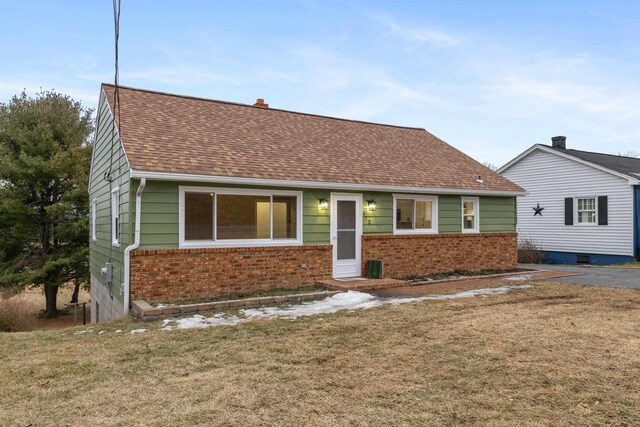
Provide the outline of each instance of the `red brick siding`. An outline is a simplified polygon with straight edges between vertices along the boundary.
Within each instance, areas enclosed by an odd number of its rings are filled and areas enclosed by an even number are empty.
[[[270,247],[148,250],[133,251],[131,255],[131,300],[143,299],[148,301],[201,298],[239,292],[248,292],[273,288],[293,288],[308,284],[314,284],[319,280],[332,278],[332,245],[305,245]],[[306,268],[299,267],[304,263]]]
[[[305,245],[270,247],[146,250],[133,251],[131,255],[131,300],[141,299],[149,301],[211,297],[225,294],[279,288],[293,288],[332,278],[332,245]],[[383,259],[385,277],[398,278],[457,270],[505,269],[515,267],[517,262],[517,233],[480,233],[474,234],[403,235],[363,235],[362,240],[363,273],[366,273],[365,264],[368,259]],[[306,264],[307,268],[301,268],[300,264]]]
[[[374,235],[363,235],[362,250],[363,273],[366,273],[366,261],[370,259],[383,259],[385,277],[398,278],[442,272],[447,272],[459,269],[474,271],[485,269],[503,269],[514,268],[517,263],[517,233],[486,233],[458,234],[408,235],[392,235],[388,234]]]

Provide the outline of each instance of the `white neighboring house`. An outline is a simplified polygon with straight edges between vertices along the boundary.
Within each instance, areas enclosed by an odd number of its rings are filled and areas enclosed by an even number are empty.
[[[520,237],[534,240],[545,251],[545,262],[552,263],[601,265],[634,261],[640,258],[640,158],[621,156],[567,149],[565,136],[552,137],[552,146],[536,144],[500,168],[498,172],[527,191],[527,196],[518,196],[517,211],[517,230]]]

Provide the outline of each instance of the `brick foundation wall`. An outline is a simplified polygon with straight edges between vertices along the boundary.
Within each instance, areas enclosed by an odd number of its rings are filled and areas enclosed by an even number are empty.
[[[384,263],[384,277],[403,278],[442,272],[448,272],[458,269],[477,271],[484,269],[506,269],[515,268],[517,264],[517,233],[486,233],[458,234],[408,235],[363,235],[362,250],[363,273],[366,273],[366,261],[370,259],[382,259]]]
[[[131,252],[131,301],[141,299],[148,301],[200,298],[210,297],[232,293],[247,292],[277,288],[294,288],[307,284],[314,284],[319,280],[329,279],[332,275],[332,245],[305,245],[269,247],[141,250]],[[306,268],[302,268],[300,264],[306,264]]]

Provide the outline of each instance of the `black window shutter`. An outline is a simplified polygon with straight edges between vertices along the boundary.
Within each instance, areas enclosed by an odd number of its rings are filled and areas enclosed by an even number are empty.
[[[598,225],[608,225],[608,196],[598,196]]]
[[[573,198],[565,198],[565,225],[573,225],[574,222],[573,217]]]

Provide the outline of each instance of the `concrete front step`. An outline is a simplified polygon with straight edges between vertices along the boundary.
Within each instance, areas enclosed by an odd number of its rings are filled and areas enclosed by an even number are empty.
[[[318,286],[320,286],[330,290],[337,290],[344,291],[348,290],[363,291],[369,291],[392,288],[406,286],[410,285],[408,281],[389,278],[377,279],[360,278],[353,280],[346,280],[328,279],[317,282]]]

